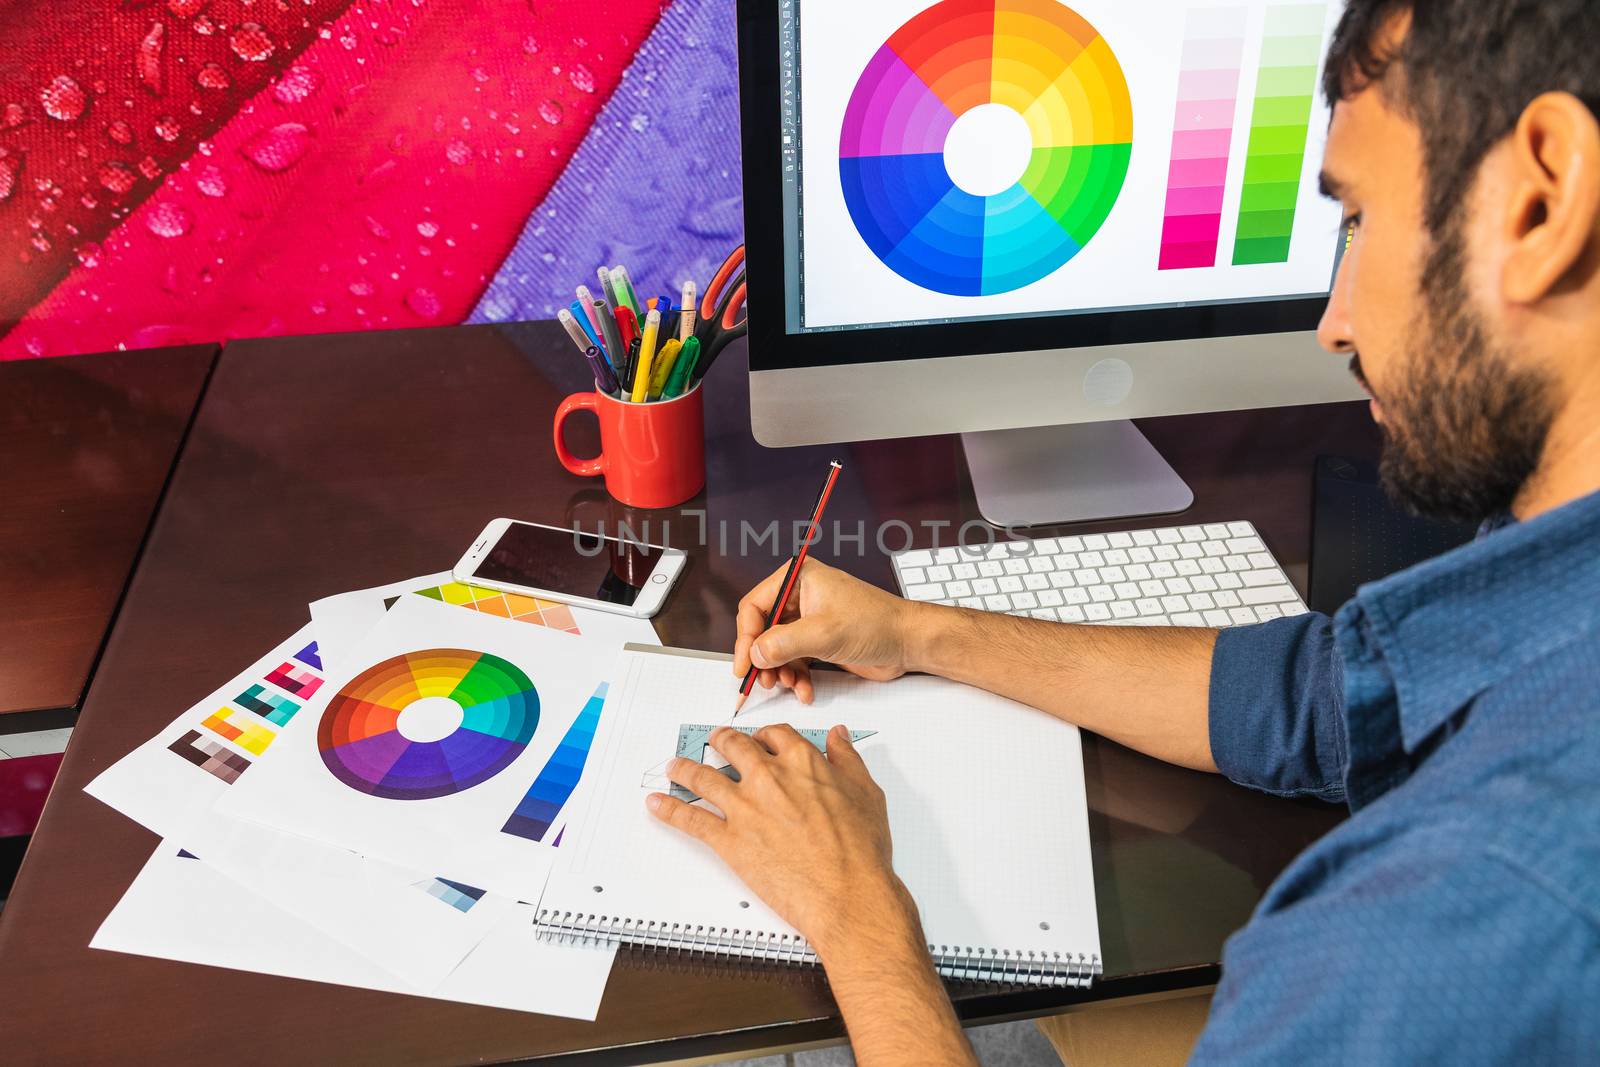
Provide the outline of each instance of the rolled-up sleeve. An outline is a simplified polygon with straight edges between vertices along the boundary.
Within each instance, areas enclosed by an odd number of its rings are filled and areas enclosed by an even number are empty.
[[[1209,734],[1213,758],[1219,770],[1236,783],[1280,795],[1308,795],[1331,801],[1343,801],[1347,754],[1344,721],[1343,671],[1334,642],[1332,622],[1327,616],[1310,613],[1261,624],[1221,630],[1214,649],[1209,694]]]

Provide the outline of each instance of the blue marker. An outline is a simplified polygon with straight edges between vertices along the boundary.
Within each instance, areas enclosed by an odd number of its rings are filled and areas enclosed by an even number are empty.
[[[592,345],[599,347],[604,354],[604,345],[602,339],[597,336],[589,319],[591,311],[585,309],[579,300],[574,300],[569,306],[570,313]]]

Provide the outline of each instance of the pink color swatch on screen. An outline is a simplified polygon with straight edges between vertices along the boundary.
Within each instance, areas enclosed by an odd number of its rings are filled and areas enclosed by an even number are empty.
[[[1244,46],[1246,8],[1192,10],[1187,19],[1180,71],[1158,269],[1209,267],[1215,264]]]

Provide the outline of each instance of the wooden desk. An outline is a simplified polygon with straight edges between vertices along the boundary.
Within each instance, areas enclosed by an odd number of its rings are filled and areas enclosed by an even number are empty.
[[[203,346],[0,363],[0,632],[0,714],[39,713],[0,725],[6,731],[69,725],[84,695],[91,672],[216,355],[216,346]]]
[[[585,386],[578,358],[557,326],[541,324],[265,341],[230,345],[221,361],[88,700],[54,795],[0,924],[0,1025],[10,1052],[58,1062],[162,1061],[313,1062],[455,1063],[508,1061],[577,1052],[588,1063],[636,1063],[836,1038],[842,1031],[826,987],[812,971],[747,971],[628,953],[619,959],[598,1021],[592,1025],[90,951],[84,946],[157,843],[150,835],[80,792],[83,784],[306,618],[306,602],[323,595],[448,568],[487,519],[502,514],[560,523],[572,517],[614,516],[597,487],[563,473],[551,457],[549,418],[562,395]],[[1087,737],[1086,756],[1105,976],[1089,993],[956,988],[960,1012],[971,1023],[1048,1012],[1073,1002],[1214,983],[1221,946],[1289,858],[1341,817],[1331,807],[1272,799]],[[720,522],[792,523],[829,455],[848,461],[829,513],[847,533],[864,522],[866,543],[833,560],[880,583],[890,576],[871,533],[881,521],[962,520],[977,515],[953,437],[771,452],[750,440],[741,352],[727,354],[711,374],[708,491],[698,502],[715,541]],[[1148,429],[1198,493],[1192,519],[1252,518],[1280,558],[1304,574],[1313,454],[1371,452],[1376,442],[1359,405],[1154,421]],[[736,597],[780,561],[770,542],[746,558],[695,547],[698,522],[678,517],[669,535],[693,557],[657,628],[667,644],[727,648]]]

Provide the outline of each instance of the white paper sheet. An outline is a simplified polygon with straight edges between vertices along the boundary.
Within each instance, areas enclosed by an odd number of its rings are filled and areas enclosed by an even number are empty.
[[[91,781],[84,790],[160,836],[183,840],[187,828],[210,811],[213,803],[271,752],[285,724],[305,717],[304,705],[320,692],[325,680],[313,626],[308,624],[202,701],[190,708],[155,736]],[[226,731],[245,730],[236,740],[217,732],[207,721]]]
[[[1005,698],[927,675],[876,684],[834,671],[817,671],[815,703],[803,706],[789,693],[759,691],[736,721],[743,727],[785,722],[804,728],[847,727],[878,732],[857,744],[860,754],[887,797],[897,871],[915,896],[931,943],[1001,952],[1099,956],[1099,943],[1079,732],[1072,726]],[[540,906],[555,913],[605,914],[615,919],[798,936],[705,846],[659,822],[645,809],[645,777],[674,752],[680,724],[720,722],[736,688],[726,657],[705,658],[662,650],[629,650],[618,661],[612,693],[595,745],[590,797],[575,819]]]
[[[258,824],[216,817],[196,823],[184,847],[233,882],[273,902],[292,915],[400,978],[407,987],[424,992],[433,991],[516,906],[511,898],[358,855],[330,845],[277,831]]]
[[[612,643],[618,652],[625,643],[660,644],[650,621],[576,606],[560,605],[530,597],[508,596],[498,591],[456,583],[450,572],[441,572],[376,587],[339,594],[315,601],[309,606],[326,668],[335,674],[354,666],[348,659],[372,628],[385,616],[389,602],[397,597],[430,595],[461,610],[510,619],[524,624],[576,630],[584,637]]]
[[[252,821],[412,869],[449,873],[448,877],[520,900],[538,900],[554,857],[553,836],[537,840],[504,829],[608,674],[615,659],[612,645],[535,626],[518,625],[420,597],[403,597],[371,631],[349,663],[280,735],[272,760],[263,762],[223,794],[215,808],[220,816]],[[428,650],[459,650],[472,655],[483,653],[506,660],[529,679],[537,690],[538,725],[525,747],[498,774],[456,791],[417,799],[391,798],[358,789],[335,776],[338,743],[330,740],[327,758],[318,737],[328,703],[361,674],[391,660],[409,678],[405,657]],[[416,750],[443,761],[442,749],[412,744],[403,760]],[[460,780],[459,765],[447,772]]]
[[[615,949],[541,941],[534,936],[532,905],[516,905],[453,973],[433,992],[413,989],[348,948],[324,936],[262,896],[243,888],[199,860],[180,857],[177,846],[163,841],[91,941],[92,948],[374,990],[592,1021],[596,1017],[615,955]],[[229,918],[225,923],[209,919],[224,910]]]

